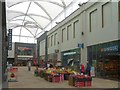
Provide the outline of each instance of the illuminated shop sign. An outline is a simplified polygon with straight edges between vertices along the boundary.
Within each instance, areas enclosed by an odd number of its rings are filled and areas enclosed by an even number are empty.
[[[67,52],[69,53],[64,53],[64,57],[66,55],[72,55],[77,53],[75,52]]]
[[[28,55],[30,56],[20,55],[16,56],[18,57],[22,58],[20,57],[29,58],[33,58],[33,56]]]
[[[17,50],[17,55],[32,56],[33,54],[33,48],[27,47],[18,47]]]
[[[24,58],[18,57],[18,60],[30,60],[32,58]]]
[[[103,49],[104,52],[111,51],[118,51],[118,45],[114,45],[116,46],[112,46],[104,48]]]

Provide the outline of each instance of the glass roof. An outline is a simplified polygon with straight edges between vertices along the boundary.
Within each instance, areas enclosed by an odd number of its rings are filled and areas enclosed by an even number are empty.
[[[7,29],[13,29],[13,42],[21,42],[32,43],[36,43],[36,39],[46,31],[48,31],[53,27],[58,24],[55,23],[61,21],[71,14],[74,11],[79,8],[78,4],[81,3],[88,1],[89,0],[6,0],[7,18]]]

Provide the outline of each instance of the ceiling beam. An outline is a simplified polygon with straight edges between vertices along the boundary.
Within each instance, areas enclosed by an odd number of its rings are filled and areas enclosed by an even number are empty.
[[[52,21],[52,18],[45,8],[41,6],[38,2],[33,2],[37,5],[47,14],[51,21]]]
[[[27,16],[32,19],[32,20],[36,22],[36,24],[40,27],[38,28],[43,29],[43,27],[39,24],[38,23],[35,19],[28,15],[26,15]],[[15,17],[14,17],[11,19],[7,21],[9,22],[18,17],[25,16],[25,15],[26,14],[22,15],[19,15]]]
[[[50,21],[51,21],[51,19],[42,15],[32,14],[34,13],[30,13],[26,15],[29,16],[34,16],[41,17]],[[25,13],[19,11],[7,10],[7,13],[19,13],[23,15],[25,15]]]
[[[65,8],[66,8],[66,4],[65,4],[64,0],[61,0],[64,7]]]
[[[34,37],[36,36],[26,27],[22,25],[17,25],[14,27],[10,29],[14,29],[18,27],[22,27],[28,30],[33,36]],[[21,36],[20,33],[19,36]]]
[[[33,0],[36,1],[41,1],[51,3],[59,6],[63,8],[64,8],[64,6],[56,2],[51,1],[47,0]],[[26,2],[29,2],[27,1],[21,1],[23,2],[18,2],[12,5],[8,6],[8,8],[10,8],[16,5]]]
[[[33,38],[35,37],[29,36],[27,36],[21,35],[21,37],[26,37]],[[11,35],[13,36],[17,36],[18,38],[19,35]]]
[[[28,12],[32,2],[30,2],[27,9],[25,16],[23,20],[22,24],[22,26],[26,18],[26,16]],[[20,29],[20,34],[18,35],[21,35],[22,27]],[[19,40],[20,42],[20,38],[19,36]],[[32,34],[32,33],[31,32],[31,34]]]

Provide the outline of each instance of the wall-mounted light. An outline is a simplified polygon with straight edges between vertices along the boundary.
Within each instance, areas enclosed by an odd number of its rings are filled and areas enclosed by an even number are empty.
[[[82,35],[84,35],[84,32],[81,32]]]
[[[55,49],[55,53],[58,53],[60,51],[57,49]]]
[[[78,6],[82,6],[84,4],[80,3],[79,2]]]
[[[61,22],[56,22],[54,23],[59,24]]]

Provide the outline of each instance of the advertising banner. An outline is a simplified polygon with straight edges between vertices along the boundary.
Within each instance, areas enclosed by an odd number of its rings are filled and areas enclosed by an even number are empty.
[[[18,68],[10,68],[9,72],[8,73],[8,80],[9,82],[14,81],[12,82],[17,81],[17,78]]]

